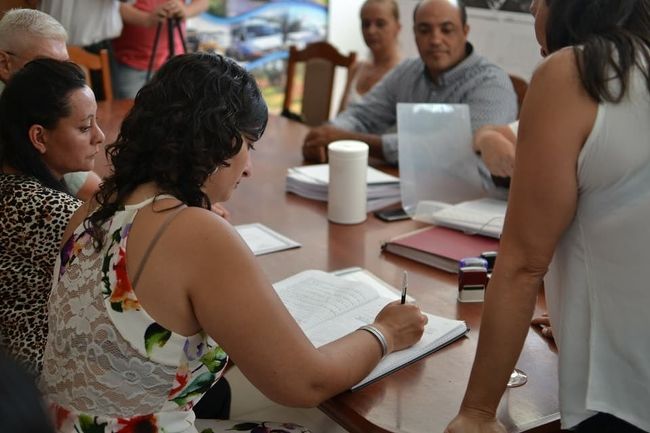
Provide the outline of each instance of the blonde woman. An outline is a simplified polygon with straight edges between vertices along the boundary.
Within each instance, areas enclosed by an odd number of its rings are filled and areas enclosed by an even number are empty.
[[[341,109],[343,110],[347,104],[356,102],[378,82],[382,79],[384,75],[400,62],[400,56],[397,37],[401,28],[399,17],[399,9],[395,0],[367,0],[362,6],[360,13],[361,27],[364,41],[370,51],[370,60],[360,61],[355,64],[350,71],[351,79]]]

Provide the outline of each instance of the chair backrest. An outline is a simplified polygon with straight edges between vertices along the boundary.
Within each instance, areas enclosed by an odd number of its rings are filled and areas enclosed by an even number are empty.
[[[515,75],[510,74],[509,76],[517,96],[518,108],[518,116],[521,109],[525,95],[527,91],[528,85],[527,81],[520,77]]]
[[[107,49],[101,49],[98,55],[77,46],[69,46],[67,47],[71,62],[72,61],[82,67],[86,75],[86,79],[89,85],[93,86],[90,71],[101,71],[102,85],[104,92],[104,96],[106,100],[113,100],[113,93],[111,77],[110,63]]]
[[[347,80],[350,78],[349,70],[356,60],[356,53],[352,52],[347,56],[342,55],[336,48],[326,42],[318,42],[307,45],[303,50],[299,50],[294,46],[290,46],[285,93],[282,114],[287,117],[300,120],[310,126],[317,126],[328,120],[331,106],[335,70],[337,66],[345,67],[347,71]],[[295,83],[296,64],[301,62],[305,63],[304,81],[300,114],[293,113],[291,108]]]

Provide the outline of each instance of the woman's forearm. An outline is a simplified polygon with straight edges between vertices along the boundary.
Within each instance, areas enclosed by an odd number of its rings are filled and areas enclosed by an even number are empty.
[[[507,257],[500,256],[501,263],[498,263],[487,291],[481,325],[477,352],[466,394],[463,401],[461,410],[466,409],[494,416],[508,379],[516,363],[528,331],[543,273],[527,269],[521,265],[509,265]]]

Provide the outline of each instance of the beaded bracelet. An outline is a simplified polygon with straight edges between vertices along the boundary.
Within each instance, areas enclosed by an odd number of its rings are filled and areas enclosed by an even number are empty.
[[[379,329],[372,325],[364,325],[357,329],[359,330],[363,330],[368,332],[374,336],[380,344],[381,348],[382,355],[381,353],[382,358],[387,355],[388,349],[386,338],[383,334]]]

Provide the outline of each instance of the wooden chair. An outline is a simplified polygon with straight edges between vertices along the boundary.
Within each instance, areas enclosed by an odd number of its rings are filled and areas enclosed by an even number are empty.
[[[91,87],[93,85],[92,81],[90,71],[101,71],[102,85],[104,92],[105,100],[109,101],[113,100],[113,93],[111,77],[110,63],[107,49],[101,49],[98,55],[77,46],[69,46],[67,47],[71,62],[72,61],[82,67],[86,75],[86,80]]]
[[[299,50],[294,46],[290,47],[287,71],[287,76],[282,115],[290,118],[299,120],[310,126],[317,126],[328,120],[331,106],[334,77],[334,73],[337,66],[345,67],[347,71],[348,81],[350,77],[349,72],[356,59],[356,53],[352,52],[347,56],[342,55],[336,48],[326,42],[317,42],[307,45],[303,50]],[[302,94],[301,110],[299,114],[292,112],[291,107],[293,100],[294,82],[296,66],[300,61],[305,64],[303,93]]]
[[[517,117],[519,117],[519,113],[521,109],[525,95],[527,91],[528,85],[527,81],[520,77],[515,75],[510,74],[509,77],[511,81],[517,96],[518,108],[518,113]]]

